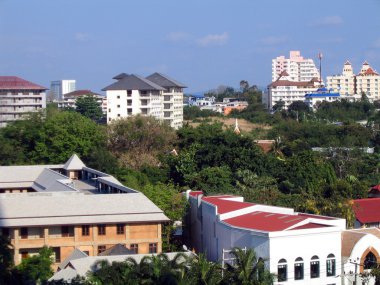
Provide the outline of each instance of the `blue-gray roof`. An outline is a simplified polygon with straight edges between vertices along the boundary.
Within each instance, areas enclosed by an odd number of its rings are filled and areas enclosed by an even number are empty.
[[[186,88],[187,86],[171,78],[166,75],[157,72],[148,76],[147,79],[161,86],[166,88],[171,87],[173,87]]]
[[[153,82],[143,77],[133,74],[129,75],[126,75],[116,82],[102,89],[102,91],[115,90],[165,90],[164,88]]]

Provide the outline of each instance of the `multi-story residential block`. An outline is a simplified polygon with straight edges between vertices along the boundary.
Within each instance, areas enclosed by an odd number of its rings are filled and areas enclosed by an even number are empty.
[[[123,73],[113,77],[118,81],[101,90],[106,91],[107,99],[107,122],[117,119],[139,114],[148,116],[152,116],[160,120],[168,122],[172,127],[177,129],[182,126],[183,118],[183,91],[184,85],[168,77],[158,73],[154,73],[146,78],[134,74],[128,75]]]
[[[315,78],[309,81],[294,81],[290,80],[289,74],[284,70],[277,79],[268,86],[268,96],[266,97],[267,101],[263,102],[270,111],[275,104],[281,101],[284,103],[284,108],[288,108],[290,104],[296,101],[305,101],[305,94],[316,92],[320,84],[319,79]]]
[[[350,99],[353,96],[360,98],[361,94],[365,94],[370,101],[380,100],[380,75],[366,62],[364,62],[359,73],[355,75],[351,63],[347,60],[344,65],[342,74],[327,77],[327,87],[331,89],[335,92],[339,92],[342,98],[346,98]]]
[[[46,108],[46,92],[47,88],[15,76],[0,76],[0,127],[4,127],[8,123],[23,118],[27,114],[31,112],[35,112]]]
[[[48,99],[53,100],[60,101],[64,100],[65,96],[64,95],[68,93],[72,92],[76,90],[76,80],[57,80],[51,82],[50,95],[51,98]]]
[[[314,63],[313,59],[307,59],[302,57],[299,51],[290,51],[290,57],[285,59],[285,56],[280,56],[272,60],[272,82],[276,81],[282,72],[285,71],[289,74],[289,80],[297,82],[306,82],[310,81],[314,78],[320,78],[320,74]]]
[[[183,89],[187,87],[183,84],[162,74],[156,72],[146,78],[149,80],[164,88],[162,92],[163,100],[162,104],[163,120],[176,129],[182,127],[183,123]]]
[[[267,268],[278,277],[275,284],[341,284],[341,279],[336,277],[341,274],[341,251],[342,245],[341,234],[345,229],[345,220],[331,217],[298,213],[292,209],[244,202],[243,198],[229,195],[204,197],[201,191],[188,191],[187,195],[190,203],[190,213],[186,224],[190,227],[187,233],[191,246],[198,252],[205,253],[208,259],[214,261],[231,262],[229,252],[234,247],[254,249],[258,257],[263,258]]]
[[[0,234],[9,237],[13,246],[14,260],[15,264],[19,264],[23,258],[35,254],[44,246],[52,247],[55,254],[55,267],[61,261],[67,257],[76,249],[83,251],[89,256],[95,256],[117,244],[124,244],[131,250],[137,253],[144,253],[161,252],[162,247],[161,230],[161,224],[168,221],[164,213],[145,196],[136,190],[124,186],[112,176],[88,167],[74,154],[65,164],[53,165],[18,166],[0,166],[0,221]]]
[[[107,112],[107,99],[106,97],[99,94],[91,91],[92,90],[78,90],[65,94],[64,99],[65,100],[59,101],[57,101],[58,105],[58,108],[76,108],[76,100],[80,97],[88,95],[94,96],[101,107],[104,114],[108,113]]]

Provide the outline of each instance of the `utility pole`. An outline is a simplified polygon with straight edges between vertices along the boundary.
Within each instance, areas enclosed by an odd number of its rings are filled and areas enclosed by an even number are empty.
[[[357,258],[355,262],[355,260],[351,260],[351,258],[349,261],[350,263],[355,265],[355,278],[354,285],[355,285],[359,284],[357,283],[358,271],[357,273],[358,269],[358,265],[362,265],[361,264],[357,262],[359,258]]]
[[[319,62],[319,68],[320,76],[319,80],[320,84],[320,87],[322,87],[322,59],[323,55],[320,51],[318,54]]]

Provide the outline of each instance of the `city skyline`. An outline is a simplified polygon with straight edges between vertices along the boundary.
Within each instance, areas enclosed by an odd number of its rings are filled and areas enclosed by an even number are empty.
[[[349,60],[353,64],[354,72],[359,72],[361,64],[366,60],[376,69],[380,69],[380,19],[376,16],[380,6],[380,0],[367,0],[360,2],[338,0],[333,2],[323,0],[313,7],[305,7],[304,2],[299,0],[286,1],[272,0],[259,3],[247,0],[236,2],[210,0],[206,2],[198,0],[179,4],[173,0],[157,2],[147,0],[133,1],[46,1],[0,0],[0,37],[2,44],[0,48],[0,74],[24,77],[48,87],[53,80],[77,79],[78,90],[84,88],[99,92],[117,73],[124,72],[146,76],[156,71],[172,76],[189,87],[186,92],[206,91],[223,84],[237,88],[241,79],[265,88],[271,81],[271,59],[281,55],[288,56],[290,50],[300,50],[303,57],[316,60],[319,52],[324,54],[322,76],[339,74],[345,61]]]

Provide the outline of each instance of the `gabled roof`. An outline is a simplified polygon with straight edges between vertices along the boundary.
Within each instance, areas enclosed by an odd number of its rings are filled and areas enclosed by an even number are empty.
[[[102,89],[102,91],[115,90],[165,90],[164,88],[149,80],[140,76],[134,74],[130,75],[129,75],[122,78],[116,82]]]
[[[101,96],[100,94],[93,92],[90,90],[75,90],[77,91],[73,91],[65,94],[65,98],[72,97],[77,97],[87,95],[97,96]]]
[[[173,87],[186,88],[187,86],[171,78],[166,75],[156,72],[147,77],[147,79],[159,85],[160,86],[167,88],[169,87]]]
[[[113,77],[113,79],[119,80],[129,75],[125,73],[121,73]]]
[[[58,269],[64,269],[68,263],[72,260],[78,259],[81,258],[88,257],[88,255],[82,251],[77,248],[75,248],[73,252],[63,261],[59,264]]]
[[[82,170],[83,167],[85,167],[85,165],[79,157],[75,154],[73,154],[70,158],[65,164],[63,167],[66,170]]]
[[[129,249],[124,245],[119,243],[111,247],[99,254],[97,255],[100,256],[107,256],[122,255],[135,254],[135,252],[134,251]]]
[[[352,65],[350,61],[349,60],[345,60],[347,61],[343,64],[346,65]]]
[[[380,222],[380,198],[368,198],[366,199],[358,199],[353,201],[353,208],[355,215],[356,219],[361,223],[363,224],[368,223]]]
[[[278,79],[270,84],[269,87],[286,86],[292,86],[309,87],[314,87],[314,81],[310,81],[300,82],[296,81],[284,80]]]
[[[47,88],[42,86],[34,83],[15,76],[0,76],[0,89],[11,90],[39,90],[43,91],[49,89]]]

